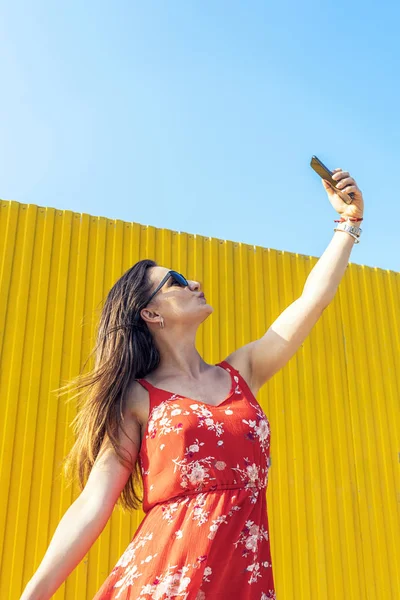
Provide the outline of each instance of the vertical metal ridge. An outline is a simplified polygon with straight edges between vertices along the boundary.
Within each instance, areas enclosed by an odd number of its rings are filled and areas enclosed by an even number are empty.
[[[0,486],[3,491],[0,504],[0,598],[17,597],[38,566],[62,516],[79,492],[77,485],[66,487],[61,470],[62,460],[74,442],[70,424],[76,413],[76,404],[51,392],[77,374],[94,346],[97,325],[106,296],[118,278],[140,259],[150,258],[199,282],[214,311],[199,329],[197,348],[207,362],[217,363],[239,347],[262,336],[282,311],[301,294],[306,278],[318,258],[130,222],[0,200],[0,398],[0,459]],[[400,273],[350,263],[336,296],[297,353],[260,391],[258,398],[271,424],[271,467],[268,489],[268,505],[273,566],[278,598],[379,599],[395,598],[400,585],[399,514],[399,471]],[[65,583],[65,598],[92,598],[134,535],[144,516],[143,511],[127,514],[116,508],[104,531]]]

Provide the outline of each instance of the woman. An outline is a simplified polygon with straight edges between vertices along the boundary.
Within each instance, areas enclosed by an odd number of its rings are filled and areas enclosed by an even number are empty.
[[[142,499],[134,484],[143,480],[143,509],[146,515],[125,551],[96,594],[93,600],[166,599],[205,600],[223,598],[264,600],[276,598],[272,567],[266,499],[270,441],[269,421],[255,398],[261,386],[286,364],[306,338],[326,307],[330,303],[345,272],[352,247],[360,230],[346,230],[338,231],[307,279],[302,295],[279,316],[264,336],[238,349],[216,365],[206,363],[195,348],[197,329],[213,311],[196,281],[188,281],[181,275],[150,260],[139,261],[118,280],[108,294],[100,319],[95,367],[92,373],[78,378],[78,387],[89,389],[86,400],[74,421],[77,441],[66,460],[66,473],[71,465],[77,464],[82,492],[62,518],[42,562],[23,593],[21,600],[49,599],[87,553],[104,528],[117,502],[127,509],[138,508]],[[364,204],[361,192],[348,172],[335,168],[334,177],[342,191],[353,194],[353,203],[342,201],[341,192],[322,179],[330,201],[343,220],[353,219],[354,227],[363,219]]]

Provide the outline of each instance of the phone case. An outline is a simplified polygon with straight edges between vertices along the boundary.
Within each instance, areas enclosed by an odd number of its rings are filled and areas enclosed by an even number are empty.
[[[335,188],[337,192],[340,196],[347,204],[351,204],[352,200],[354,197],[354,193],[347,194],[341,190],[337,190],[336,186],[338,182],[332,178],[332,173],[314,154],[311,159],[310,165],[316,172],[322,178],[328,181]],[[350,201],[347,199],[350,197]]]

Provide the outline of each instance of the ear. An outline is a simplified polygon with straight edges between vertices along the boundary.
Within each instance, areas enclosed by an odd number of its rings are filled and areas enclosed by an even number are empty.
[[[151,324],[159,323],[161,319],[161,315],[157,312],[153,310],[146,308],[144,308],[140,313],[142,318],[146,323]]]

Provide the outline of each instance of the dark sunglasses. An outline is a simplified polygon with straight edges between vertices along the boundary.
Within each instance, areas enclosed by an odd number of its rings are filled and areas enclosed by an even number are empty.
[[[165,276],[160,282],[154,291],[146,301],[139,309],[145,308],[148,304],[160,290],[165,283],[167,282],[170,277],[176,281],[180,286],[185,287],[189,285],[188,279],[176,271],[169,271]],[[139,323],[140,317],[140,312],[137,312],[131,324],[140,329],[143,329],[143,326]]]
[[[160,282],[154,291],[146,301],[139,309],[145,308],[148,304],[154,297],[157,293],[168,280],[171,276],[178,284],[185,288],[189,284],[186,278],[182,275],[176,271],[169,271],[166,275]],[[138,312],[133,320],[133,324],[139,326],[140,313]]]
[[[172,278],[183,287],[184,287],[188,286],[188,282],[184,276],[176,271],[170,270],[165,276],[157,287],[154,291],[150,296],[146,303],[142,308],[144,308],[149,303],[159,290],[160,290],[170,277]]]

